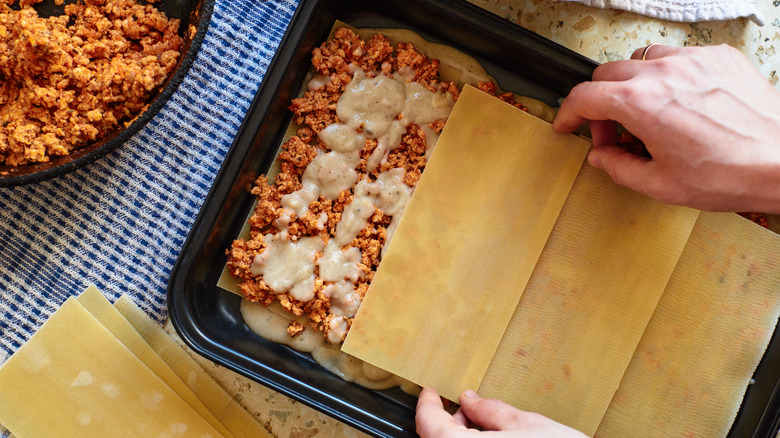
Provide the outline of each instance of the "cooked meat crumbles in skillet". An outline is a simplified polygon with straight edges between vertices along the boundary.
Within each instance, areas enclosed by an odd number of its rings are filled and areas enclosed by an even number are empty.
[[[179,58],[182,41],[178,34],[179,20],[169,19],[154,6],[137,4],[134,0],[87,0],[65,6],[65,16],[41,18],[31,6],[36,1],[22,0],[20,10],[13,10],[9,1],[0,0],[0,164],[14,166],[48,161],[53,157],[67,155],[78,148],[96,141],[118,128],[128,124],[142,112],[175,67]]]

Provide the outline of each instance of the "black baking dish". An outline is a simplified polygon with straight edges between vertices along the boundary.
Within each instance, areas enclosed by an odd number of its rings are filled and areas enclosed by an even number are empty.
[[[555,106],[575,84],[589,79],[596,63],[473,5],[459,0],[398,0],[391,2],[368,2],[356,0],[302,0],[295,14],[187,240],[172,273],[168,293],[168,305],[172,322],[182,339],[199,354],[375,436],[414,436],[414,410],[416,399],[397,390],[373,391],[345,382],[316,364],[309,355],[264,340],[249,330],[239,315],[239,297],[215,286],[226,261],[225,251],[239,232],[252,206],[253,198],[249,191],[256,177],[269,169],[291,118],[287,106],[300,88],[309,69],[311,50],[325,40],[336,19],[356,27],[391,27],[411,29],[427,39],[454,47],[478,59],[503,89],[535,97]],[[773,339],[730,434],[734,437],[758,436],[773,437],[777,429],[780,394],[774,394],[780,372],[780,341]]]

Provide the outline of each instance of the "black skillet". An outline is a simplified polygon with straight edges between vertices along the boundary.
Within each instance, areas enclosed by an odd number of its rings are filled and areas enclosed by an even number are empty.
[[[181,20],[179,35],[183,37],[182,54],[172,74],[162,86],[145,111],[126,128],[120,127],[100,140],[76,150],[67,156],[54,158],[47,162],[13,167],[0,164],[0,187],[15,186],[43,181],[73,170],[92,162],[123,144],[148,123],[151,119],[166,103],[186,75],[193,62],[202,42],[209,24],[214,5],[214,0],[161,0],[153,4],[170,18],[177,18]],[[55,16],[64,14],[64,5],[56,5],[54,0],[45,0],[33,6],[41,17]],[[64,4],[73,3],[77,0],[66,0]],[[11,8],[19,9],[18,3]],[[195,29],[194,34],[189,30]]]

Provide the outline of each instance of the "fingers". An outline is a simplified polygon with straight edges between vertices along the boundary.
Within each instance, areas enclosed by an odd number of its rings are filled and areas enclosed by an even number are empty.
[[[594,71],[592,77],[594,81],[624,81],[632,78],[644,67],[635,60],[621,60],[604,63],[598,66]]]
[[[435,389],[428,387],[422,390],[418,400],[415,419],[417,432],[421,437],[430,437],[441,436],[443,431],[452,426],[456,425],[461,421],[465,421],[465,417],[456,419],[444,410],[440,397]]]
[[[575,87],[566,98],[553,124],[555,131],[567,133],[573,131],[586,120],[620,120],[621,116],[625,118],[625,108],[621,108],[618,104],[622,96],[621,92],[630,91],[631,87],[635,85],[628,82],[648,70],[648,65],[638,62],[645,54],[645,60],[652,60],[679,53],[682,48],[659,45],[637,49],[632,55],[630,60],[608,62],[599,66],[594,70],[592,82],[581,83]]]
[[[616,145],[617,143],[617,126],[616,122],[608,120],[595,120],[589,122],[591,137],[594,147]]]
[[[464,428],[468,428],[469,426],[469,421],[468,419],[462,411],[462,409],[458,409],[455,414],[453,414],[452,418],[455,424],[459,426],[463,426]]]
[[[588,156],[588,160],[591,165],[605,171],[615,183],[655,197],[659,195],[657,184],[660,179],[656,171],[656,163],[647,158],[636,155],[622,148],[613,146],[600,146],[591,150]]]
[[[623,114],[624,108],[616,103],[623,94],[624,82],[597,81],[581,83],[573,88],[563,103],[553,123],[553,127],[557,132],[568,133],[572,132],[586,120],[619,120]]]
[[[632,53],[631,58],[633,60],[642,60],[643,54],[644,52],[644,60],[652,60],[671,55],[677,54],[680,50],[680,48],[656,44],[655,44],[637,49]]]
[[[467,418],[476,425],[488,430],[507,430],[544,425],[546,419],[540,415],[533,413],[521,411],[499,400],[482,398],[472,391],[464,391],[460,398],[461,409]]]

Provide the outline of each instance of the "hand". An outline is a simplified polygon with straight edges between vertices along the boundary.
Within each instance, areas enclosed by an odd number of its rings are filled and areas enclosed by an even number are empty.
[[[668,203],[715,211],[759,211],[767,213],[780,213],[780,95],[737,49],[722,46],[678,48],[654,45],[647,52],[647,60],[641,60],[642,49],[635,51],[631,60],[604,63],[594,71],[593,81],[577,85],[565,100],[553,124],[554,130],[570,133],[586,120],[591,120],[590,125],[594,147],[588,157],[590,164],[606,171],[615,182]],[[616,147],[616,121],[644,142],[652,158],[638,156]]]
[[[487,436],[529,438],[553,437],[558,438],[585,438],[584,434],[538,414],[521,411],[499,400],[482,398],[472,391],[464,391],[460,397],[460,408],[453,416],[445,411],[438,393],[432,388],[424,388],[418,400],[416,416],[417,433],[423,438],[453,438]],[[489,432],[482,432],[472,427],[479,427]]]

